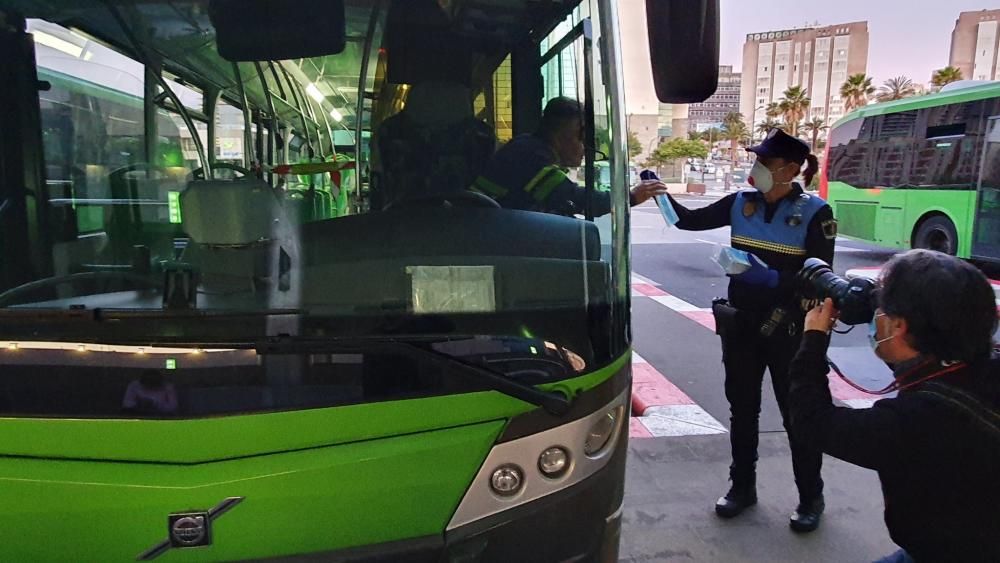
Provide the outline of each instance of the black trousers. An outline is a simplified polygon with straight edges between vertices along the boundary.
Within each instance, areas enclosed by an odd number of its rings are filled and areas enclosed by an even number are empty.
[[[798,319],[790,325],[779,326],[770,337],[759,334],[763,316],[741,313],[730,329],[722,333],[723,360],[725,371],[725,391],[730,407],[732,461],[730,476],[735,485],[747,482],[753,477],[758,454],[759,419],[763,377],[765,369],[769,370],[776,399],[790,443],[794,475],[801,501],[806,502],[823,492],[823,482],[820,475],[822,462],[822,452],[799,439],[790,423],[788,404],[789,384],[788,366],[800,346],[802,321]]]

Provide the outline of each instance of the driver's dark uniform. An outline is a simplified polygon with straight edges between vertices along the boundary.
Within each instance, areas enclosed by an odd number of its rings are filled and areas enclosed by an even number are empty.
[[[503,208],[536,211],[565,215],[583,214],[586,206],[586,189],[570,179],[565,170],[557,165],[556,155],[543,139],[535,135],[521,135],[510,141],[495,154],[482,173],[474,182],[471,189],[495,199]],[[598,217],[611,211],[611,193],[594,190],[590,195],[593,214]]]

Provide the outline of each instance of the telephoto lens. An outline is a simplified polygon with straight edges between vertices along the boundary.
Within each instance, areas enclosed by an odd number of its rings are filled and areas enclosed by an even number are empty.
[[[822,300],[828,297],[832,299],[836,308],[840,311],[839,321],[849,325],[868,323],[873,317],[876,306],[873,294],[875,287],[874,281],[863,277],[847,280],[835,274],[827,263],[817,258],[809,258],[797,275],[798,285],[805,296]]]

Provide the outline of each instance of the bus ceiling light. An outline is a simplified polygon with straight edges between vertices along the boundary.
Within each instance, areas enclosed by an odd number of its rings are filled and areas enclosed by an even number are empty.
[[[314,83],[309,83],[306,87],[305,92],[318,103],[322,103],[325,99],[325,97]]]
[[[86,350],[86,346],[83,344],[79,344],[77,347],[77,351],[80,352],[85,352]]]
[[[584,449],[585,454],[589,456],[594,456],[602,452],[609,443],[614,435],[620,423],[623,411],[623,407],[620,406],[608,411],[592,425],[585,440]]]
[[[538,465],[539,469],[543,475],[549,478],[556,478],[565,474],[569,467],[569,453],[563,448],[558,446],[554,446],[547,449],[539,456]]]
[[[330,110],[330,116],[337,122],[341,122],[343,119],[343,114],[335,108]]]
[[[521,490],[524,480],[523,473],[519,467],[512,465],[505,465],[496,469],[491,476],[490,484],[493,491],[500,496],[509,497],[514,495]]]
[[[8,342],[7,348],[12,351],[14,351],[18,350],[18,343],[14,342],[10,342],[9,344]]]

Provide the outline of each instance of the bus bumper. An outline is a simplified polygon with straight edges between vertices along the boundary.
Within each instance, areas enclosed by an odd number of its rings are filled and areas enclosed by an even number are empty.
[[[348,563],[505,563],[516,561],[525,563],[580,562],[612,563],[617,561],[620,536],[627,440],[621,438],[616,445],[613,459],[602,469],[578,484],[535,501],[452,530],[445,534],[330,552],[266,559],[270,562],[330,561]]]

